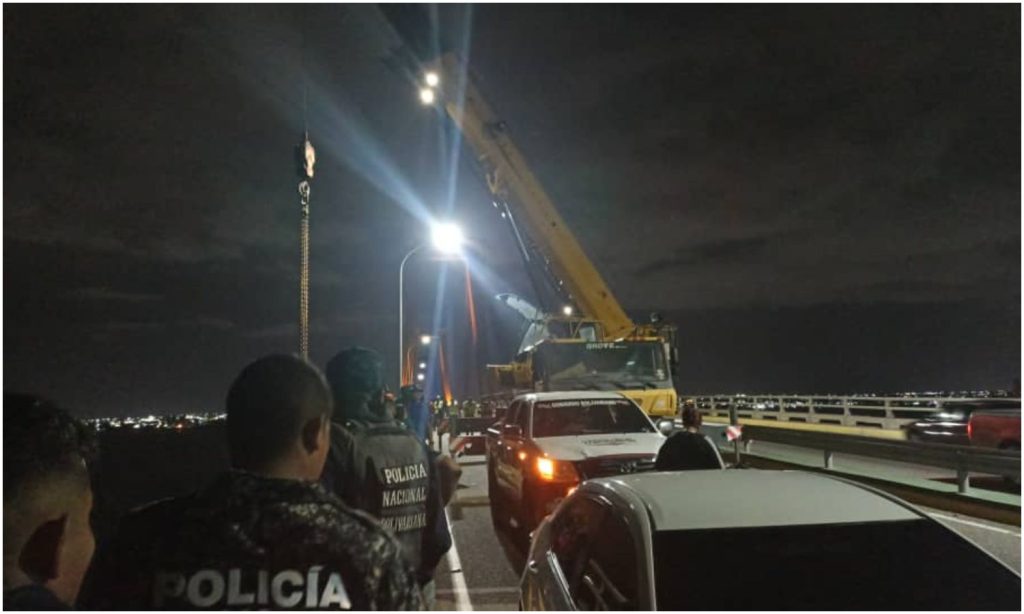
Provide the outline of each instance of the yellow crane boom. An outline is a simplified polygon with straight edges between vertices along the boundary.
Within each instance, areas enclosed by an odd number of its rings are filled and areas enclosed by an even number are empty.
[[[556,291],[565,294],[579,310],[579,316],[560,319],[569,327],[548,327],[561,318],[551,313],[544,316],[545,333],[536,340],[524,339],[526,345],[511,364],[488,366],[501,396],[528,390],[616,390],[629,397],[650,415],[667,416],[675,414],[677,399],[672,377],[675,349],[675,327],[655,321],[639,326],[629,318],[556,209],[552,201],[526,163],[519,150],[457,56],[451,53],[443,55],[425,77],[426,87],[420,92],[423,103],[440,105],[455,124],[483,167],[491,193],[512,212],[517,236],[521,225],[531,244],[522,248],[528,261],[530,249],[541,254],[547,271],[556,278]]]
[[[464,93],[457,99],[449,92],[439,101],[477,154],[480,162],[488,171],[488,186],[495,195],[507,201],[511,197],[517,207],[517,221],[525,225],[528,234],[547,259],[557,277],[563,281],[572,298],[584,316],[601,322],[607,338],[621,338],[633,334],[636,328],[559,214],[550,198],[525,162],[518,148],[504,131],[504,124],[483,98],[468,72],[455,54],[449,53],[441,58],[438,66],[439,80],[443,87],[453,88],[457,84],[465,83]]]

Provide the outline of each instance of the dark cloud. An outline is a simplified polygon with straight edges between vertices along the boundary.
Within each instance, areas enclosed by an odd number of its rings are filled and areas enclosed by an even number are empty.
[[[164,324],[153,322],[125,322],[115,321],[102,324],[102,329],[107,332],[150,332],[165,331],[168,327]]]
[[[713,266],[725,262],[745,261],[764,253],[771,243],[767,237],[745,237],[743,238],[725,239],[710,243],[677,249],[672,258],[656,260],[637,269],[637,275],[643,276],[664,271],[672,271],[682,266],[697,265]]]
[[[104,287],[87,287],[74,290],[67,293],[67,297],[73,300],[78,300],[82,299],[100,301],[147,302],[161,300],[162,295],[158,294],[140,293],[136,293],[116,290]]]

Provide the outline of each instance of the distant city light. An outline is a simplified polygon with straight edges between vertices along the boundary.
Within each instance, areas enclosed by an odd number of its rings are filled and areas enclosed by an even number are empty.
[[[572,316],[573,312],[573,310],[572,306],[567,305],[563,307],[563,314],[568,317],[568,316]]]
[[[425,369],[427,365],[426,364],[425,362],[420,362],[419,364],[419,368],[421,369]]]
[[[438,87],[440,80],[438,74],[434,72],[428,72],[425,76],[425,81],[427,85],[431,88]]]
[[[435,93],[432,89],[426,88],[421,89],[419,94],[421,102],[425,105],[432,105],[435,101]]]
[[[417,380],[420,381],[424,381],[425,379],[425,375],[422,373],[418,373],[417,376]]]
[[[432,339],[430,335],[422,335],[420,338],[420,343],[423,345],[428,345],[431,343]]]

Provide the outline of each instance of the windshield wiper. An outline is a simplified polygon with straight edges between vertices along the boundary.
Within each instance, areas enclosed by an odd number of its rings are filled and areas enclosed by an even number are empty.
[[[637,377],[638,378],[631,378],[630,383],[631,387],[638,385],[642,386],[645,389],[651,388],[656,389],[659,387],[658,383],[655,381],[641,379]]]
[[[601,391],[600,387],[593,383],[585,384],[580,383],[574,385],[573,388],[575,390],[594,390]]]
[[[635,388],[639,383],[644,389],[651,388],[656,388],[658,387],[656,383],[646,381],[637,379],[627,383],[619,380],[609,379],[605,379],[601,381],[605,381],[621,389],[628,389]]]

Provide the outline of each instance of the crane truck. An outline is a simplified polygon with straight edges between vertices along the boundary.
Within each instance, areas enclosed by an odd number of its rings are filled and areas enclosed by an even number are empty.
[[[672,373],[678,362],[676,328],[653,314],[649,323],[635,323],[626,313],[576,239],[508,133],[506,125],[486,101],[464,63],[453,53],[448,53],[429,66],[422,79],[421,102],[440,109],[453,122],[474,154],[499,214],[509,225],[541,304],[540,308],[515,295],[499,295],[499,299],[524,316],[526,332],[511,364],[488,365],[488,379],[493,395],[507,399],[526,392],[585,390],[617,391],[632,400],[651,417],[674,416],[678,408]],[[545,304],[543,298],[555,296]]]

